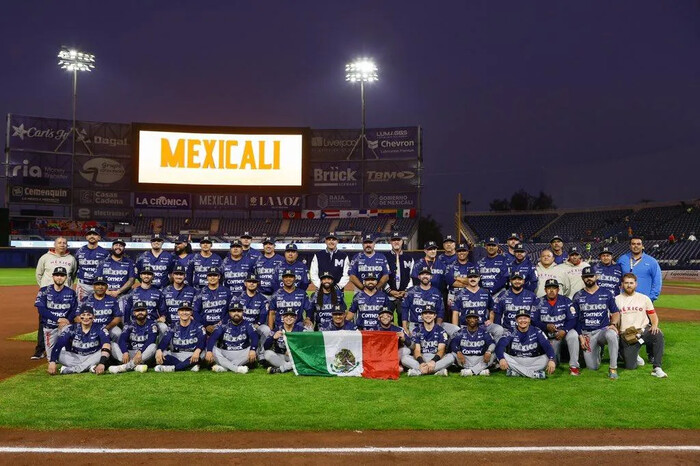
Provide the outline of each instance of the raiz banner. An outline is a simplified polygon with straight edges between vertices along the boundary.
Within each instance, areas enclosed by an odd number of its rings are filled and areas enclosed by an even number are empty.
[[[17,186],[15,185],[10,187],[10,203],[17,203],[44,204],[57,205],[61,204],[70,205],[71,190],[67,188],[51,187],[53,188],[28,186]]]
[[[101,157],[77,156],[75,160],[75,167],[74,182],[76,187],[93,188],[102,188],[128,190],[131,189],[131,160],[122,158],[110,157]]]
[[[175,209],[180,210],[190,210],[192,205],[190,194],[180,193],[135,193],[134,198],[134,207],[138,209],[167,209],[171,210]]]
[[[28,152],[10,152],[9,158],[8,175],[11,183],[17,185],[63,187],[71,187],[71,156],[62,154],[47,154]]]
[[[72,120],[24,116],[8,114],[10,128],[9,139],[9,149],[40,151],[73,154],[73,147]],[[125,157],[131,157],[131,125],[127,124],[81,121],[76,121],[75,154],[106,155]]]

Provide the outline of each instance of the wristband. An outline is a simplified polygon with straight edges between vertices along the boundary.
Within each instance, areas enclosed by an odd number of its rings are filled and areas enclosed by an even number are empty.
[[[441,359],[442,359],[442,357],[436,354],[432,360],[432,361],[436,363],[437,362]]]
[[[417,359],[417,361],[421,364],[423,364],[425,362],[422,356],[419,356]]]

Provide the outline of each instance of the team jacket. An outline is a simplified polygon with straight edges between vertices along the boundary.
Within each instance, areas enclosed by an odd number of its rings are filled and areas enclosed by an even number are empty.
[[[598,263],[592,267],[597,276],[597,282],[600,287],[609,290],[615,296],[620,293],[622,277],[623,273],[620,264],[613,264],[606,266],[600,263]]]
[[[373,295],[369,295],[363,290],[355,294],[349,310],[355,314],[355,322],[358,328],[365,330],[375,329],[379,327],[379,313],[383,307],[393,307],[393,303],[389,300],[389,296],[385,292],[381,290],[376,291]]]
[[[268,295],[273,293],[275,291],[274,286],[276,278],[275,277],[275,271],[278,265],[285,262],[284,258],[278,254],[275,254],[269,258],[263,255],[256,260],[255,267],[255,271],[259,280],[259,291],[264,294]]]
[[[165,304],[165,312],[166,322],[169,326],[178,321],[179,320],[178,311],[180,305],[184,302],[193,303],[197,292],[192,286],[184,285],[182,289],[178,290],[171,284],[164,288],[162,292]]]
[[[604,328],[610,325],[609,315],[618,312],[614,297],[610,291],[599,287],[595,293],[590,293],[585,290],[581,290],[575,294],[572,300],[578,309],[578,321],[576,327],[577,333],[590,332]]]
[[[550,338],[554,338],[556,332],[552,333],[547,332],[547,324],[554,324],[557,330],[563,330],[567,332],[575,327],[578,318],[576,307],[570,299],[562,295],[558,295],[553,306],[546,296],[538,298],[536,311],[532,316],[532,325],[541,329]]]
[[[238,295],[233,296],[231,302],[236,302],[243,306],[244,312],[243,318],[247,322],[254,326],[266,324],[269,310],[269,304],[267,299],[260,293],[257,290],[252,297],[248,295],[247,291],[244,291]]]
[[[363,252],[356,254],[351,262],[349,271],[349,275],[354,275],[363,281],[367,272],[374,272],[376,275],[378,280],[381,280],[384,275],[388,275],[390,271],[386,256],[375,251],[371,256],[368,256]]]
[[[91,249],[86,246],[82,246],[74,255],[78,265],[77,276],[81,283],[91,285],[96,275],[95,274],[99,264],[109,256],[110,252],[106,249],[98,246],[94,249]]]
[[[100,276],[104,277],[108,284],[108,290],[117,290],[124,286],[130,278],[136,278],[136,271],[134,262],[128,256],[122,256],[121,260],[114,260],[110,254],[106,259],[99,264],[95,273],[95,277]]]
[[[285,327],[276,327],[269,336],[268,336],[262,346],[267,350],[271,350],[279,354],[287,354],[287,348],[285,340],[283,335],[276,339],[274,338],[274,334],[279,330],[283,329]],[[302,332],[306,331],[302,323],[298,322],[293,326],[292,332]]]
[[[79,355],[90,355],[100,350],[102,346],[110,341],[108,333],[103,327],[92,325],[88,331],[84,332],[80,323],[76,323],[69,326],[59,337],[51,352],[50,359],[51,362],[56,362],[62,349],[72,352]]]
[[[75,292],[67,286],[63,286],[60,291],[56,291],[53,284],[40,288],[35,301],[35,306],[38,311],[45,329],[56,329],[58,326],[58,319],[63,318],[69,319],[74,313],[77,308],[77,298]]]
[[[182,326],[178,321],[166,332],[158,346],[160,350],[164,351],[169,349],[174,352],[193,352],[197,349],[204,350],[206,341],[206,333],[204,327],[192,319],[187,326]]]
[[[297,322],[301,322],[304,317],[304,312],[310,319],[311,305],[307,296],[306,292],[296,287],[292,292],[288,292],[283,288],[274,293],[271,298],[269,304],[270,311],[275,311],[275,325],[278,327],[282,327],[282,318],[280,310],[286,308],[293,308],[297,313]]]
[[[156,343],[156,339],[158,335],[158,327],[154,321],[147,319],[144,324],[140,325],[135,320],[130,323],[125,325],[118,343],[122,353],[129,351],[139,351],[144,352],[149,345]]]
[[[515,317],[516,313],[521,309],[529,311],[531,315],[536,311],[537,299],[535,293],[524,288],[520,293],[515,293],[511,290],[506,291],[496,305],[494,321],[499,324],[507,331],[515,328],[516,324]]]
[[[471,310],[476,310],[479,316],[479,326],[489,319],[491,310],[494,310],[495,305],[492,297],[488,290],[484,288],[479,288],[476,292],[472,292],[465,288],[460,288],[455,295],[453,306],[453,310],[459,312],[459,325],[466,325],[466,314]]]
[[[120,318],[124,316],[119,305],[119,301],[113,297],[105,295],[102,299],[98,299],[92,294],[87,297],[82,306],[88,306],[93,308],[94,315],[93,324],[102,327],[107,325],[112,322],[115,318]],[[78,308],[71,317],[70,320],[72,321],[80,314],[80,308]]]
[[[335,294],[335,303],[340,306],[344,311],[347,307],[344,298],[343,292],[336,287],[334,287],[330,293],[324,293],[318,290],[313,293],[310,298],[311,312],[310,319],[316,324],[317,328],[321,328],[331,322],[333,306],[333,302],[332,295]],[[319,295],[321,298],[321,304],[318,303]],[[359,292],[356,296],[363,292]]]
[[[465,356],[481,356],[485,354],[487,350],[493,352],[495,346],[495,342],[485,328],[480,326],[476,331],[471,332],[466,328],[462,328],[453,338],[450,344],[450,352],[463,354]]]
[[[398,267],[397,264],[397,255],[392,251],[385,254],[390,271],[390,275],[387,284],[390,290],[397,291],[404,291],[412,286],[411,272],[415,263],[414,259],[404,253],[398,254]]]
[[[535,264],[534,266],[527,256],[522,262],[513,261],[510,266],[510,273],[518,271],[525,277],[525,281],[524,288],[534,292],[537,288],[538,283],[538,279]]]
[[[441,326],[436,324],[433,327],[429,332],[422,323],[421,325],[416,326],[411,337],[412,341],[416,344],[420,345],[421,354],[431,353],[432,354],[437,354],[439,344],[447,344],[448,338],[447,334]]]
[[[204,326],[215,325],[227,318],[228,306],[231,300],[231,293],[226,287],[219,285],[216,289],[212,290],[207,286],[199,290],[195,298],[193,305],[196,320]]]
[[[553,349],[547,338],[541,330],[531,325],[526,332],[515,330],[505,333],[496,346],[495,352],[498,359],[503,359],[505,353],[515,357],[536,357],[545,354],[551,359],[555,359],[555,354]]]
[[[492,295],[494,295],[503,288],[504,288],[508,280],[509,267],[506,258],[501,255],[497,255],[492,258],[487,256],[478,261],[478,267],[481,277],[481,286],[490,291]]]
[[[350,321],[344,321],[343,325],[339,327],[332,322],[331,322],[320,330],[323,331],[335,331],[348,330],[352,331],[353,330],[358,330],[357,326],[352,322]]]
[[[445,274],[445,278],[447,285],[451,288],[455,282],[455,278],[466,278],[467,271],[471,268],[476,268],[476,265],[468,261],[462,265],[457,259],[448,266]]]
[[[228,351],[239,351],[248,348],[253,352],[257,349],[259,338],[257,333],[251,324],[243,320],[238,324],[234,324],[230,318],[226,323],[218,324],[207,340],[206,347],[207,351],[212,351],[215,346]]]
[[[414,262],[415,263],[411,273],[411,276],[413,280],[414,286],[418,286],[420,282],[418,277],[420,270],[426,268],[430,269],[432,273],[431,282],[432,286],[441,291],[446,290],[446,284],[445,275],[448,267],[439,259],[429,262],[424,257]]]
[[[244,284],[246,276],[250,273],[254,271],[254,263],[250,256],[246,255],[237,260],[233,259],[229,253],[224,259],[221,267],[222,277],[222,282],[225,287],[229,288],[232,294],[238,294],[244,291],[245,287]]]
[[[306,266],[301,260],[297,260],[292,263],[288,263],[285,259],[279,264],[278,264],[274,272],[273,291],[283,288],[282,277],[284,270],[291,269],[295,275],[295,286],[305,291],[308,287],[310,283],[308,268]]]
[[[152,286],[160,290],[169,284],[169,275],[174,267],[175,263],[175,259],[171,253],[166,251],[162,251],[157,258],[150,249],[141,254],[136,261],[137,272],[140,272],[145,265],[150,265],[153,270],[153,277]]]
[[[432,304],[436,311],[436,319],[444,319],[444,307],[441,293],[435,288],[431,286],[428,290],[423,290],[420,286],[416,286],[409,289],[405,297],[402,302],[401,315],[402,313],[402,321],[406,321],[416,323],[422,322],[422,310],[428,304]]]
[[[154,321],[158,319],[161,316],[166,315],[166,303],[162,292],[158,289],[151,287],[147,289],[141,287],[137,287],[133,291],[123,302],[123,311],[125,322],[131,322],[133,319],[133,304],[141,300],[147,304],[148,318]]]

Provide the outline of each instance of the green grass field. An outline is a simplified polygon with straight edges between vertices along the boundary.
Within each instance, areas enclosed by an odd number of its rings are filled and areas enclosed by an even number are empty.
[[[663,293],[655,303],[654,302],[655,307],[665,308],[692,310],[700,310],[700,295],[663,295]]]
[[[650,377],[650,366],[633,371],[620,370],[620,380],[607,380],[605,366],[598,372],[583,371],[579,378],[570,377],[567,369],[560,369],[549,379],[544,381],[508,378],[500,372],[489,377],[463,378],[454,373],[447,378],[429,376],[388,381],[345,378],[295,377],[292,373],[270,376],[259,368],[246,375],[204,371],[197,373],[132,373],[97,377],[92,374],[48,377],[43,367],[0,382],[0,426],[40,429],[93,428],[129,429],[266,430],[282,431],[303,430],[432,429],[615,428],[700,428],[700,413],[693,404],[700,396],[700,373],[696,365],[698,323],[668,323],[663,326],[667,338],[665,368],[669,374],[668,380]]]
[[[0,286],[36,285],[35,270],[34,268],[0,268]]]

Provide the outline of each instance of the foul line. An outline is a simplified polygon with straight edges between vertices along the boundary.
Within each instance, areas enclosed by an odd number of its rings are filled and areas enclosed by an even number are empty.
[[[42,447],[0,446],[0,453],[34,453],[45,454],[49,453],[70,454],[279,454],[283,453],[296,454],[365,454],[388,453],[539,453],[562,452],[614,452],[637,451],[660,452],[664,451],[685,452],[691,452],[700,451],[700,445],[681,445],[677,446],[653,445],[603,445],[599,446],[542,446],[528,447],[524,446],[488,447],[356,447],[290,448],[239,448],[235,449],[201,448],[138,448]]]

